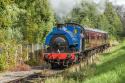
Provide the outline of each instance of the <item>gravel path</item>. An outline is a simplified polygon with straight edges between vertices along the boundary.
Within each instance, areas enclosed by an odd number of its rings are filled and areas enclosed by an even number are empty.
[[[36,69],[28,71],[24,71],[12,72],[6,72],[0,73],[0,83],[5,83],[15,80],[24,78],[29,76],[30,75],[37,73],[39,73],[43,71],[41,70],[34,70]]]

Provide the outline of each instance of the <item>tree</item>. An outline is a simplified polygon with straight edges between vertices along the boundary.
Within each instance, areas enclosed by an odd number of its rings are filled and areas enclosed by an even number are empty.
[[[76,17],[74,18],[76,18],[75,20],[76,22],[81,24],[85,26],[87,26],[91,28],[96,28],[106,31],[110,34],[112,38],[118,38],[120,35],[123,29],[122,23],[119,16],[117,12],[113,6],[112,3],[106,2],[106,8],[104,12],[105,13],[98,14],[97,8],[98,6],[94,3],[90,4],[92,3],[88,3],[84,2],[82,3],[80,9],[79,7],[74,9],[72,12],[72,18]]]
[[[0,27],[6,30],[6,31],[10,31],[7,33],[9,34],[7,38],[9,37],[8,41],[9,40],[14,39],[18,42],[21,41],[20,43],[24,42],[24,41],[31,44],[32,43],[41,43],[43,42],[46,35],[50,30],[54,23],[54,18],[53,11],[52,13],[50,6],[49,8],[48,0],[1,0],[0,10]],[[10,36],[11,34],[11,38]]]
[[[108,30],[111,35],[111,36],[118,37],[120,33],[121,31],[122,33],[123,28],[122,23],[119,16],[114,8],[113,9],[112,3],[107,3],[105,13],[104,11],[104,15],[108,18],[107,19],[109,22],[109,28],[108,26],[109,30]]]

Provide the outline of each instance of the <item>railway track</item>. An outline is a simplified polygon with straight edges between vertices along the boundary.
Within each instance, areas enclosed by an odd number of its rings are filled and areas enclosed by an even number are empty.
[[[47,78],[52,77],[56,75],[60,74],[64,72],[64,70],[55,70],[47,69],[43,68],[45,69],[39,69],[42,71],[35,73],[31,74],[27,76],[21,77],[17,79],[7,82],[5,83],[44,83],[44,80]]]
[[[81,64],[77,64],[77,65],[72,66],[68,68],[61,70],[57,69],[53,70],[43,66],[39,67],[37,67],[35,68],[41,70],[41,72],[35,73],[28,76],[24,77],[11,81],[7,82],[8,83],[44,83],[44,80],[47,78],[55,76],[58,76],[62,74],[66,71],[67,71],[71,70],[72,72],[71,68],[72,70],[72,67],[76,67],[77,71],[80,65],[81,67]],[[100,53],[109,48],[109,46],[99,46],[101,47],[92,48],[94,49],[89,49],[84,52],[83,53],[83,57],[81,58],[81,62],[85,64],[82,66],[88,65],[88,64],[93,62],[93,60],[97,53]]]

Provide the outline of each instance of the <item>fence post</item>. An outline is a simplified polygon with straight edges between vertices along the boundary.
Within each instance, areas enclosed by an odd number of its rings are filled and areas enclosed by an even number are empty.
[[[44,49],[43,44],[41,44],[40,56],[40,62],[43,63],[43,51],[44,53],[43,49],[43,47]]]
[[[32,57],[34,59],[35,59],[34,48],[34,44],[32,42],[32,48],[31,46],[32,51],[31,49]]]
[[[6,63],[8,66],[9,68],[9,54],[8,49],[8,45],[6,45],[5,47],[6,55],[7,60],[6,58],[7,62]]]
[[[22,55],[23,54],[22,43],[20,46],[20,54]]]
[[[17,51],[17,47],[16,47],[14,59],[15,59],[15,66],[17,62],[17,58],[18,54]]]
[[[27,52],[26,50],[27,54],[27,60],[29,60],[29,55],[28,44],[26,47]]]

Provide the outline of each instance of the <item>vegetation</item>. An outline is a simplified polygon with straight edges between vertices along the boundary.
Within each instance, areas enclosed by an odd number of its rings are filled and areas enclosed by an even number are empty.
[[[28,55],[28,51],[26,47],[27,46],[34,44],[41,44],[44,42],[45,38],[45,37],[51,29],[52,27],[55,23],[56,17],[49,4],[48,5],[48,0],[0,0],[0,58],[1,56],[0,63],[0,70],[3,70],[8,68],[8,66],[13,66],[19,61],[13,61],[16,55],[24,59],[22,60],[27,60]],[[72,20],[75,20],[76,22],[86,26],[94,28],[98,28],[106,31],[109,32],[111,38],[113,39],[117,39],[122,35],[124,35],[122,24],[125,22],[121,22],[119,15],[118,16],[117,12],[111,3],[106,3],[106,11],[105,9],[104,13],[97,13],[97,4],[93,3],[92,4],[86,3],[84,3],[84,0],[83,1],[81,4],[81,7],[74,8],[72,12],[69,14]],[[23,48],[19,48],[23,50],[23,53],[17,52],[18,48],[21,45],[25,47]],[[32,59],[34,60],[30,60],[29,64],[33,64],[37,63],[36,59]],[[66,22],[70,20],[66,18]],[[34,56],[33,52],[32,55]],[[9,61],[8,59],[9,56]]]
[[[81,70],[77,72],[69,73],[67,73],[68,75],[60,77],[56,77],[51,79],[47,79],[45,83],[124,83],[125,75],[124,76],[125,70],[125,64],[124,62],[125,58],[124,54],[125,56],[125,41],[123,42],[118,46],[113,47],[113,48],[110,52],[101,54],[98,58],[99,60],[94,64],[93,64],[86,68],[84,68]]]
[[[5,36],[7,37],[3,37],[0,39],[1,41],[5,40],[9,40],[14,39],[15,41],[22,42],[26,42],[30,44],[33,43],[42,43],[45,36],[52,26],[54,22],[54,17],[51,10],[50,9],[48,2],[48,0],[27,0],[1,0],[0,3],[1,3],[0,8],[1,9],[0,14],[0,28],[1,34],[6,33]],[[2,32],[3,31],[5,32]]]
[[[3,70],[9,67],[5,67],[7,66],[5,65],[14,66],[17,60],[13,63],[16,53],[16,51],[20,49],[19,47],[18,49],[16,48],[20,45],[19,44],[25,45],[34,44],[39,44],[43,43],[45,37],[54,23],[54,16],[49,6],[48,1],[49,0],[0,0],[0,58],[1,56],[0,63],[0,70]],[[25,48],[24,47],[23,52],[25,53],[21,54],[21,56],[18,52],[18,56],[22,57],[23,58],[24,56],[23,54],[25,54],[26,57],[27,56],[26,53],[25,52],[28,50]],[[8,57],[13,59],[9,60],[8,60]],[[23,59],[24,61],[27,58]]]
[[[116,39],[120,37],[123,30],[123,25],[119,16],[117,13],[117,12],[113,6],[112,3],[108,3],[107,1],[106,6],[106,10],[105,8],[104,13],[100,13],[102,12],[97,10],[97,5],[93,3],[94,4],[91,4],[83,2],[82,4],[82,8],[75,8],[72,12],[72,16],[71,20],[72,19],[78,23],[79,23],[85,26],[93,28],[96,28],[109,32],[111,39]],[[75,19],[72,18],[76,17],[75,18]]]

